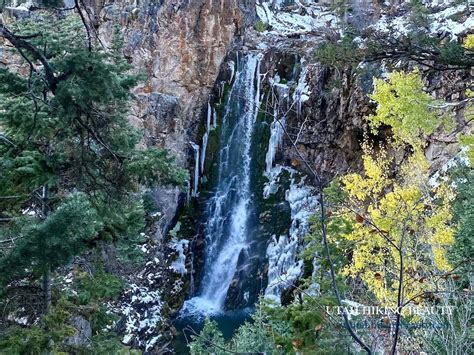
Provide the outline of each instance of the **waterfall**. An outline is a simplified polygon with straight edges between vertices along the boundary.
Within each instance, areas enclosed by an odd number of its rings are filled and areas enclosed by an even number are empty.
[[[206,203],[205,212],[207,223],[205,230],[206,242],[205,260],[202,279],[198,295],[185,303],[181,313],[193,314],[202,314],[219,313],[223,308],[229,287],[236,271],[239,255],[247,250],[251,241],[247,239],[249,232],[249,221],[252,201],[251,184],[251,142],[260,103],[260,54],[250,54],[238,60],[234,83],[229,93],[219,135],[221,146],[218,161],[218,173],[216,185]],[[210,125],[210,114],[208,114],[208,128]]]

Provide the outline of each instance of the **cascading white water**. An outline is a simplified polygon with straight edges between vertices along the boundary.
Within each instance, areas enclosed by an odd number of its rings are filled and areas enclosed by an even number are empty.
[[[199,295],[186,302],[182,310],[184,314],[210,314],[222,311],[229,287],[235,272],[240,253],[248,247],[248,233],[249,207],[251,203],[251,188],[250,184],[251,170],[251,150],[252,136],[260,104],[260,54],[250,54],[239,60],[234,83],[228,97],[225,114],[222,120],[220,139],[224,146],[220,149],[216,187],[212,192],[206,206],[207,225],[205,229],[206,239],[206,257]],[[206,124],[210,126],[210,114]]]

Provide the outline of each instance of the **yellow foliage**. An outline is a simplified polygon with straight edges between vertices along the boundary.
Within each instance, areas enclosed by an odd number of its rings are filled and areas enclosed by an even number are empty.
[[[463,45],[463,47],[470,50],[474,50],[474,34],[468,34],[464,40]]]
[[[423,91],[423,84],[419,70],[415,70],[409,73],[399,72],[393,72],[388,75],[388,80],[378,79],[374,79],[374,92],[369,97],[378,103],[376,114],[367,118],[373,130],[376,131],[383,124],[391,126],[395,142],[397,145],[408,144],[416,149],[422,146],[422,134],[431,134],[439,124],[437,118],[429,108],[433,101],[430,95]]]
[[[338,236],[353,242],[352,263],[343,269],[343,274],[347,276],[360,277],[377,298],[383,305],[392,307],[396,305],[400,264],[399,250],[403,250],[403,277],[411,282],[403,282],[404,300],[408,299],[430,288],[430,279],[436,269],[440,272],[449,270],[450,266],[446,254],[448,249],[454,242],[454,231],[450,225],[451,217],[450,203],[454,195],[452,190],[447,184],[441,184],[436,190],[428,185],[427,163],[423,157],[415,153],[402,165],[397,179],[388,176],[389,159],[383,150],[374,157],[372,149],[364,144],[364,170],[362,174],[350,174],[342,178],[344,192],[348,195],[349,206],[345,211],[345,218],[357,221],[351,231]],[[425,282],[412,281],[424,278]],[[358,222],[355,211],[360,217]]]
[[[387,80],[376,79],[373,94],[369,97],[378,103],[375,114],[366,118],[374,134],[381,125],[391,127],[392,136],[391,147],[404,159],[392,161],[385,149],[376,150],[367,143],[363,143],[363,171],[341,177],[342,191],[338,194],[344,197],[344,204],[336,212],[339,221],[352,221],[351,228],[336,228],[328,222],[329,241],[350,246],[351,263],[342,268],[342,274],[361,280],[383,306],[397,307],[398,287],[402,286],[402,303],[422,293],[438,287],[440,276],[451,269],[447,254],[454,241],[454,230],[451,224],[452,217],[451,206],[454,196],[452,188],[443,181],[435,187],[429,183],[430,167],[423,150],[426,135],[433,133],[442,122],[433,111],[433,99],[424,91],[420,73],[416,70],[410,73],[396,72],[389,74]],[[467,135],[463,141],[472,145],[472,135]],[[467,39],[467,43],[474,40],[473,36]],[[403,279],[400,285],[400,272]]]
[[[382,149],[375,159],[370,152],[372,152],[372,148],[366,144],[362,147],[368,154],[363,155],[363,163],[365,174],[364,178],[358,174],[350,174],[343,177],[342,181],[344,184],[347,191],[351,193],[352,197],[359,199],[357,200],[363,201],[373,193],[379,193],[383,190],[387,183],[387,174],[390,162],[386,157],[386,152]]]

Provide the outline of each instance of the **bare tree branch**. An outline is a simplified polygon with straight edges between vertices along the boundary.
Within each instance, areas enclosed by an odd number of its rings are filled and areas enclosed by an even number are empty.
[[[318,189],[318,199],[319,207],[322,238],[327,260],[329,265],[331,282],[338,306],[343,309],[343,316],[345,328],[347,329],[351,336],[369,355],[372,354],[372,350],[365,343],[355,332],[350,322],[346,309],[342,305],[342,299],[336,281],[336,274],[329,247],[329,244],[327,238],[327,223],[323,188],[324,188],[322,180],[319,174],[315,171],[304,157],[303,157],[296,144],[287,131],[285,126],[278,117],[278,115],[269,114],[278,122],[298,156],[310,172],[313,177],[315,184]]]

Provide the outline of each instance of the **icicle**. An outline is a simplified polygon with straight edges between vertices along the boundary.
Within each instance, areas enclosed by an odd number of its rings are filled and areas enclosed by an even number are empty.
[[[206,124],[206,133],[209,133],[211,128],[211,123],[212,109],[210,103],[210,101],[208,101],[207,119]]]
[[[189,204],[191,200],[191,187],[189,179],[186,184],[186,202],[189,206]]]
[[[206,154],[207,146],[209,133],[207,132],[203,135],[202,142],[201,152],[200,171],[202,175],[204,171],[204,169]]]
[[[277,192],[280,186],[279,184],[280,180],[281,173],[284,169],[288,169],[278,165],[271,169],[267,172],[265,174],[269,181],[265,183],[263,191],[263,196],[264,200],[269,198],[271,194],[273,194]]]
[[[214,129],[217,128],[217,114],[215,109],[213,107],[212,111],[212,115],[213,121],[212,125]]]
[[[199,175],[199,163],[200,161],[199,156],[200,158],[199,146],[193,142],[189,142],[194,151],[194,158],[195,162],[194,175],[193,185],[192,194],[193,197],[196,197],[198,193]]]
[[[293,95],[293,99],[296,104],[298,118],[301,114],[302,104],[309,99],[310,92],[309,87],[306,82],[306,79],[308,71],[308,67],[303,59],[301,61],[302,70],[299,77],[297,86]]]
[[[282,292],[293,284],[298,279],[302,272],[303,268],[303,262],[297,258],[303,238],[309,230],[309,219],[317,207],[318,200],[312,189],[304,184],[304,178],[297,183],[295,177],[296,171],[292,169],[284,168],[291,173],[291,182],[290,187],[286,192],[285,200],[289,203],[291,211],[291,226],[288,235],[279,236],[278,241],[275,235],[272,240],[267,249],[267,255],[269,260],[268,281],[268,285],[265,291],[265,297],[274,301],[279,304]]]
[[[205,160],[208,141],[211,128],[212,108],[210,104],[210,101],[208,101],[208,107],[206,121],[206,131],[203,136],[202,141],[201,151],[200,158],[201,156],[200,164],[200,168],[201,176],[204,172]]]
[[[272,168],[276,153],[278,149],[281,144],[283,138],[284,130],[283,126],[285,125],[285,116],[279,119],[277,109],[274,109],[274,119],[270,127],[270,135],[268,148],[265,159],[266,163],[266,168],[265,173],[269,174]]]
[[[281,144],[283,139],[284,133],[284,126],[286,122],[286,118],[284,116],[279,119],[279,104],[280,100],[284,101],[288,98],[289,94],[289,89],[288,85],[284,84],[280,84],[281,78],[277,73],[274,77],[269,80],[272,86],[272,88],[276,93],[278,97],[273,107],[273,120],[270,126],[270,136],[265,160],[266,164],[265,174],[268,178],[268,175],[272,169],[275,158],[277,151]]]
[[[219,104],[223,103],[222,102],[223,95],[224,93],[225,81],[221,81],[218,86],[218,92],[219,100]]]
[[[230,77],[228,81],[229,84],[231,84],[234,78],[235,72],[235,62],[233,61],[229,61],[228,63],[228,67],[231,73]]]

